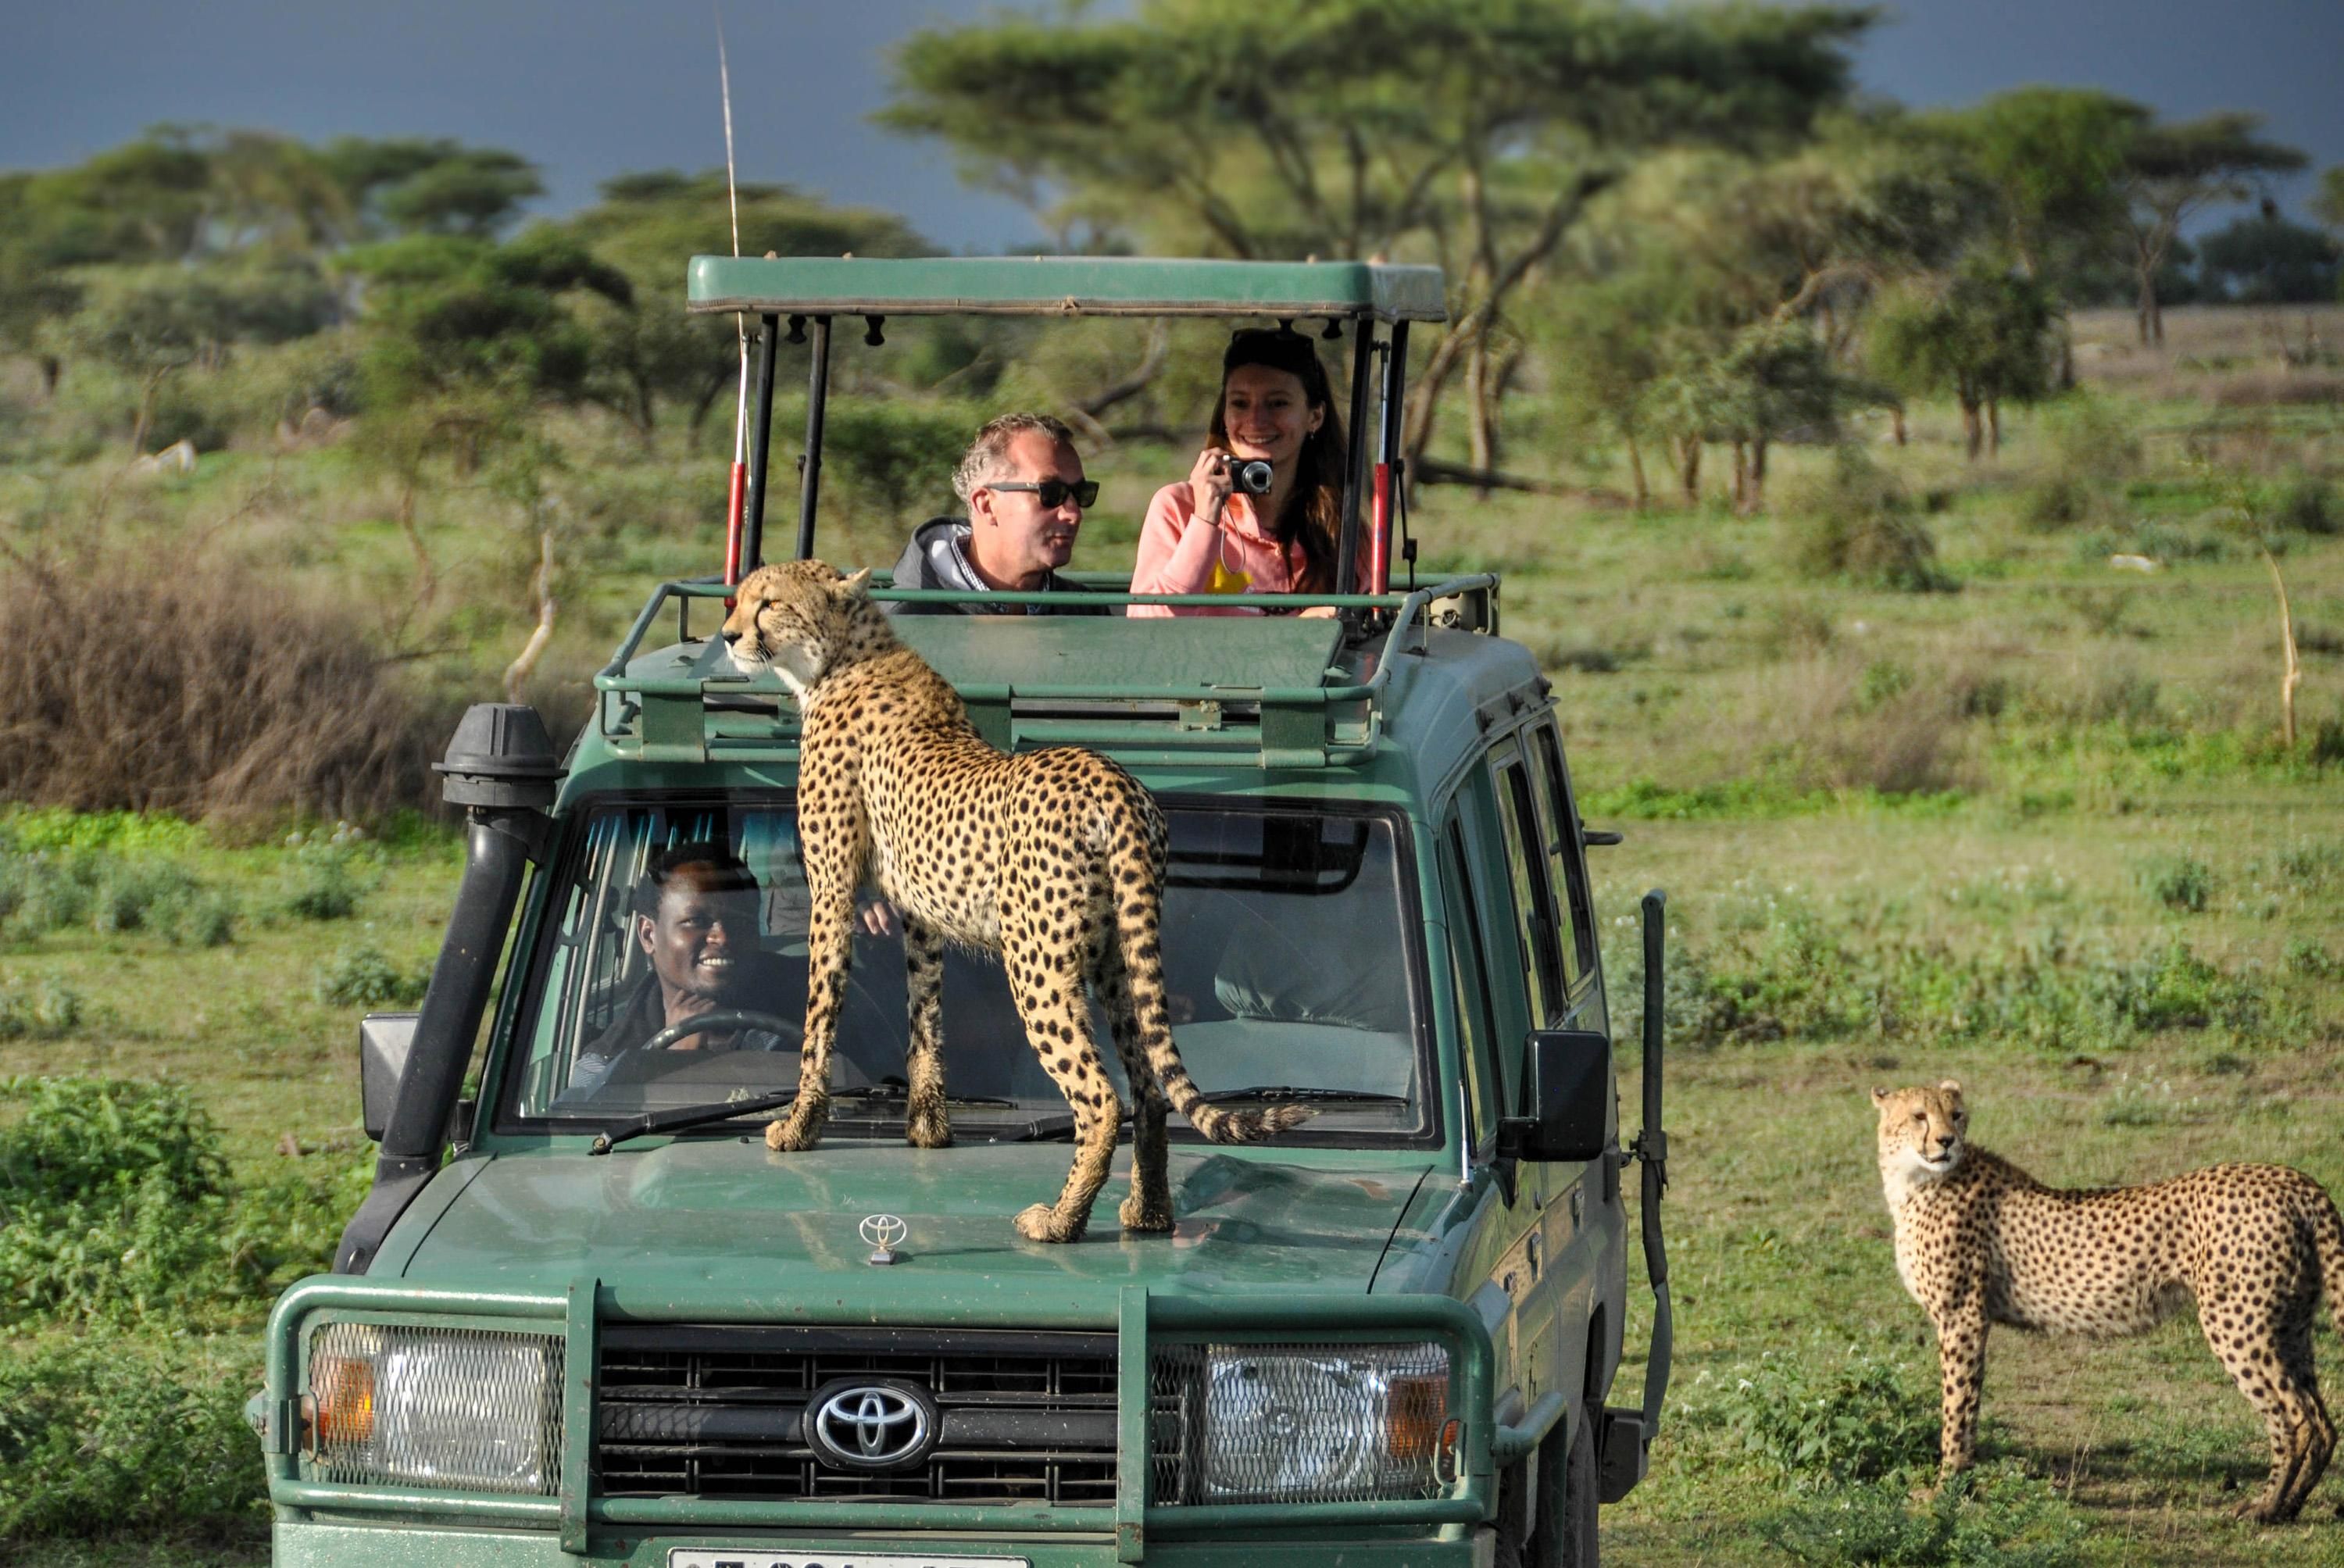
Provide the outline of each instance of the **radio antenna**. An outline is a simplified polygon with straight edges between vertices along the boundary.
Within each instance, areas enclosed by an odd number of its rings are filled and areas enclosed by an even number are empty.
[[[735,445],[730,478],[724,582],[728,586],[738,582],[741,577],[746,471],[745,447],[749,368],[744,314],[736,311],[736,333],[739,364],[736,400]],[[730,100],[729,65],[720,6],[714,12],[720,58],[720,81],[725,143],[727,186],[732,257],[737,260],[741,257],[733,128]]]

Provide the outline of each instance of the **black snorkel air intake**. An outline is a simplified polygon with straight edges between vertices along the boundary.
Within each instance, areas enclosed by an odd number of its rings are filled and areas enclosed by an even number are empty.
[[[466,865],[445,939],[433,968],[383,1133],[373,1189],[343,1233],[333,1265],[336,1273],[363,1274],[398,1217],[439,1168],[446,1152],[450,1125],[528,864],[543,855],[561,767],[543,722],[533,706],[481,703],[469,708],[436,771],[443,775],[443,799],[467,811]]]

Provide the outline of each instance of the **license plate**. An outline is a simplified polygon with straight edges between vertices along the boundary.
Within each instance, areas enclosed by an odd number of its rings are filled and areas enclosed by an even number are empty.
[[[917,1553],[784,1549],[671,1549],[668,1559],[669,1568],[1030,1568],[1029,1560],[1021,1557],[948,1555]]]

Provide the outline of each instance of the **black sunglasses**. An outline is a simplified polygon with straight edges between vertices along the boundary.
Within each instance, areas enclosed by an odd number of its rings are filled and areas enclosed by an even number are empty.
[[[1038,481],[992,482],[983,488],[1004,491],[1029,491],[1036,494],[1040,505],[1046,510],[1055,510],[1063,505],[1071,495],[1078,508],[1088,509],[1096,503],[1100,490],[1099,481],[1089,480],[1070,482],[1054,478]]]

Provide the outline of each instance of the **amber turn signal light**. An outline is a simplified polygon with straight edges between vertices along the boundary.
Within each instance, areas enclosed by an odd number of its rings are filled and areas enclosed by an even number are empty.
[[[1446,1415],[1447,1378],[1443,1377],[1404,1377],[1391,1381],[1386,1410],[1386,1446],[1388,1454],[1396,1460],[1420,1461],[1432,1454]]]
[[[363,1446],[372,1440],[375,1423],[375,1372],[372,1361],[354,1357],[330,1356],[317,1358],[311,1368],[311,1397],[314,1406],[314,1431],[317,1446]]]

